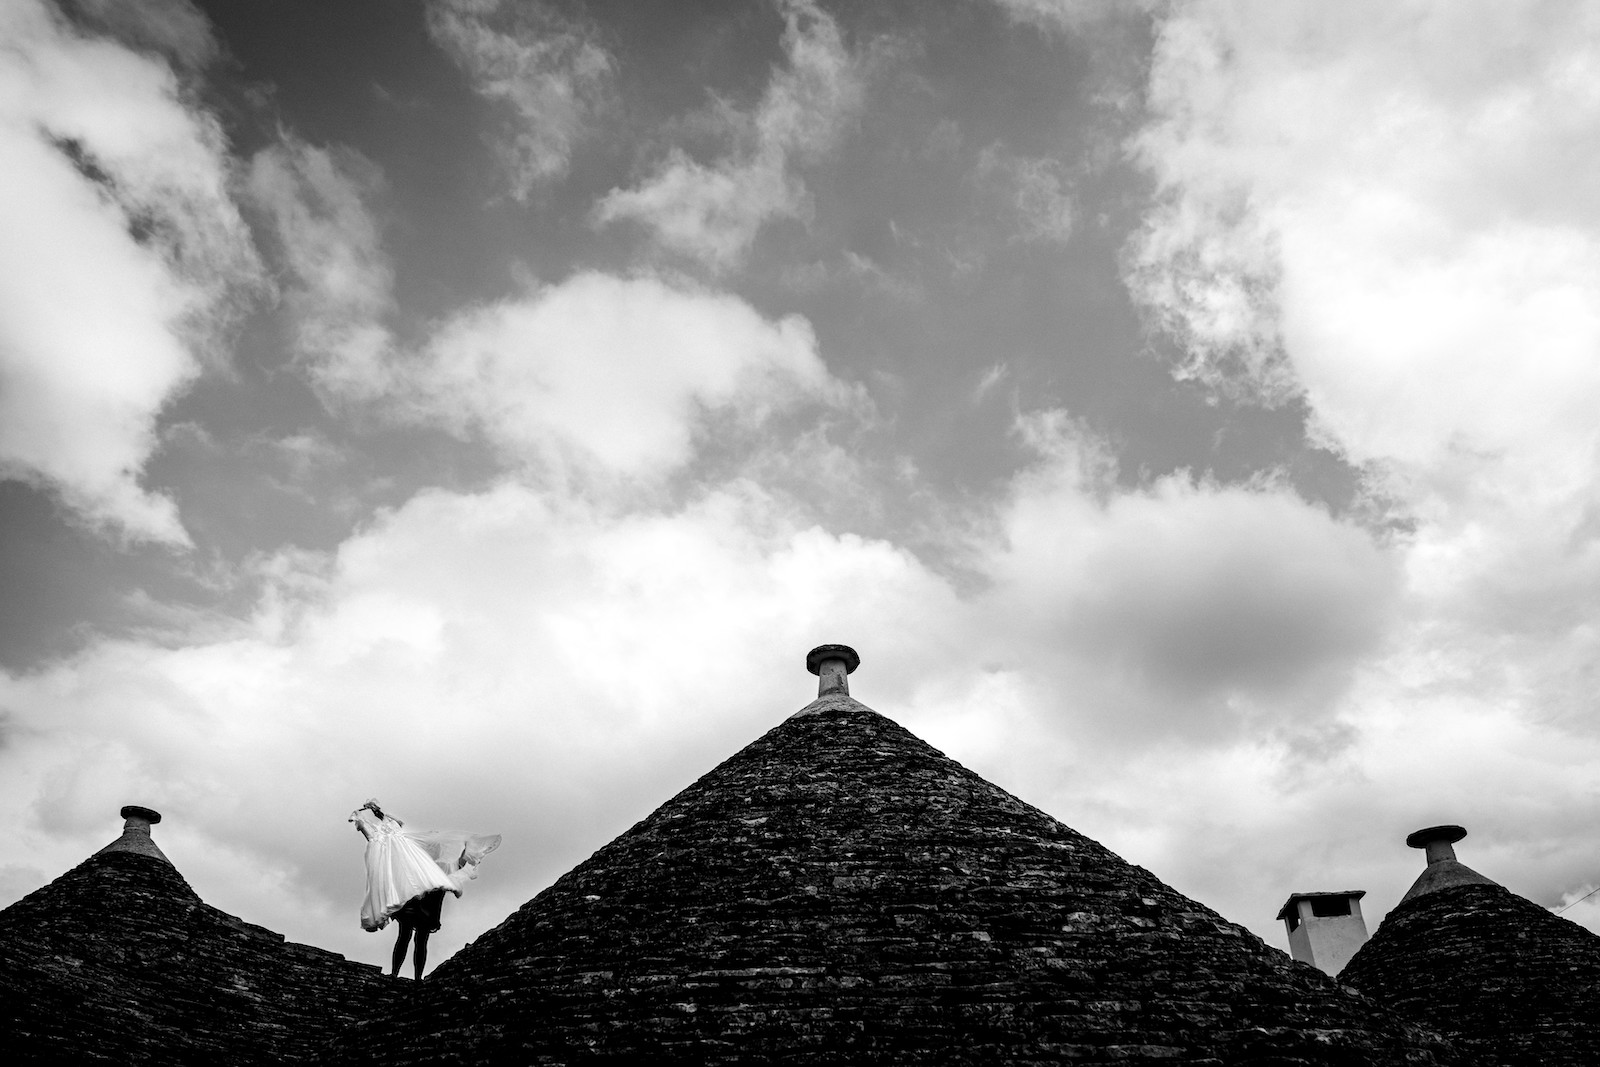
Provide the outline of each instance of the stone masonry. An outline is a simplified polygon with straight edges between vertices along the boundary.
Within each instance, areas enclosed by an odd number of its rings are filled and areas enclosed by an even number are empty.
[[[1131,1063],[1247,1065],[1458,1063],[1443,1040],[1380,1009],[983,779],[845,694],[825,695],[707,774],[437,969],[412,1004],[355,1027],[337,1049],[346,1063],[960,1064]]]
[[[1455,1044],[1484,1065],[1537,1064],[1549,1067],[1590,1067],[1600,1063],[1600,937],[1485,878],[1479,883],[1446,886],[1408,899],[1396,907],[1340,974],[1340,981],[1399,1012],[1451,1036]]]
[[[0,912],[0,1030],[6,1063],[227,1064],[320,1063],[326,1043],[358,1018],[375,1016],[390,1006],[397,992],[379,970],[316,947],[286,942],[283,936],[206,905],[150,840],[147,820],[142,832],[132,816],[123,837],[56,880]]]

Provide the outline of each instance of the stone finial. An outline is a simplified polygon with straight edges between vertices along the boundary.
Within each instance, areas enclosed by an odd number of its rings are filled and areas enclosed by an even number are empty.
[[[819,676],[818,697],[832,694],[849,695],[847,676],[859,666],[860,658],[856,651],[848,646],[835,644],[824,644],[813,649],[806,655],[806,665],[809,672]]]
[[[1418,830],[1407,836],[1406,843],[1408,847],[1425,850],[1426,862],[1430,864],[1456,860],[1453,844],[1467,836],[1467,831],[1459,825],[1439,825]]]
[[[126,805],[120,809],[119,813],[125,820],[124,831],[142,832],[146,834],[150,834],[150,827],[162,820],[161,814],[152,809],[137,805]]]
[[[103,853],[112,852],[132,852],[170,863],[167,857],[154,842],[151,835],[151,826],[163,820],[161,814],[153,809],[137,805],[126,805],[119,810],[125,821],[122,836],[99,851]]]
[[[1467,831],[1459,825],[1447,824],[1420,829],[1407,836],[1406,843],[1409,847],[1425,850],[1427,867],[1401,899],[1402,904],[1420,895],[1459,885],[1497,883],[1456,860],[1453,844],[1468,835]]]

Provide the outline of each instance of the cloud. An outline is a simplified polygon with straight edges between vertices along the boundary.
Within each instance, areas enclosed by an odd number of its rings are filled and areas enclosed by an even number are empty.
[[[1539,21],[1477,5],[1394,9],[1381,4],[1323,12],[1312,5],[1275,6],[1270,18],[1250,6],[1202,5],[1189,7],[1163,24],[1150,88],[1154,118],[1135,146],[1166,192],[1138,250],[1137,291],[1195,344],[1189,372],[1216,382],[1230,376],[1271,395],[1286,384],[1272,373],[1270,349],[1289,344],[1294,386],[1305,389],[1338,439],[1361,459],[1394,454],[1411,459],[1464,433],[1463,444],[1501,445],[1508,431],[1525,434],[1531,402],[1547,402],[1582,362],[1572,355],[1589,341],[1593,309],[1580,296],[1592,271],[1597,199],[1570,178],[1600,151],[1595,138],[1582,135],[1600,104],[1586,78],[1600,59],[1586,38],[1594,16],[1585,5],[1553,4]],[[1425,381],[1438,400],[1405,410],[1368,401],[1379,395],[1421,401]],[[1243,357],[1232,369],[1216,356],[1231,347]],[[1523,397],[1502,398],[1504,387],[1538,390]],[[1534,359],[1513,359],[1517,338]],[[1363,394],[1344,394],[1373,372]]]
[[[249,186],[253,199],[269,216],[288,278],[287,301],[296,327],[298,355],[329,399],[372,400],[393,389],[393,340],[384,320],[393,312],[393,272],[368,200],[384,186],[379,169],[352,150],[319,148],[288,136],[279,143],[259,151],[250,164]]]
[[[1072,199],[1064,187],[1059,165],[1054,160],[1016,156],[995,144],[980,153],[976,178],[984,188],[1000,195],[1018,223],[1017,239],[1025,241],[1066,243],[1072,232],[1075,215]]]
[[[851,641],[868,660],[856,683],[860,697],[1076,824],[1087,816],[1116,846],[1145,832],[1176,801],[1110,773],[1148,748],[1199,736],[1214,762],[1257,740],[1240,726],[1261,721],[1238,702],[1299,698],[1304,730],[1326,713],[1314,700],[1383,627],[1383,609],[1357,603],[1384,581],[1385,558],[1364,536],[1287,495],[1172,483],[1119,492],[1094,443],[1061,419],[1038,417],[1025,428],[1040,457],[993,511],[976,518],[966,554],[983,587],[966,590],[891,540],[825,530],[801,503],[736,474],[667,505],[635,495],[622,502],[511,481],[474,493],[427,491],[375,519],[329,555],[284,554],[258,569],[266,584],[254,615],[230,633],[202,621],[190,641],[97,641],[74,658],[27,675],[0,676],[0,701],[18,725],[0,759],[0,804],[27,815],[5,829],[5,849],[61,871],[99,844],[118,805],[137,799],[166,812],[162,844],[209,901],[296,936],[371,960],[387,951],[356,931],[360,843],[342,822],[345,812],[374,792],[407,818],[506,833],[507,846],[447,921],[439,956],[492,925],[583,856],[810,698],[801,654],[822,641]],[[1049,772],[1078,759],[1100,787],[1094,807]],[[694,411],[679,407],[677,439],[693,442]],[[681,297],[640,289],[633,298],[671,303]],[[1182,799],[1217,786],[1186,780]],[[1236,770],[1234,779],[1260,783],[1260,769]],[[755,336],[774,337],[772,326],[752,318]]]
[[[809,404],[840,409],[860,409],[860,393],[833,378],[820,358],[811,325],[798,315],[770,321],[735,296],[646,276],[628,279],[590,271],[451,315],[434,324],[414,347],[398,344],[386,321],[394,314],[393,276],[368,199],[383,186],[375,168],[353,152],[319,149],[291,139],[257,154],[251,169],[251,193],[272,219],[289,285],[286,290],[302,363],[327,403],[358,405],[402,423],[440,426],[460,436],[482,438],[516,469],[648,480],[687,464],[700,433],[752,434],[774,416]]]
[[[582,272],[481,303],[398,339],[393,277],[371,201],[383,186],[360,156],[287,139],[253,160],[250,191],[271,222],[302,362],[325,398],[487,441],[505,461],[504,482],[474,491],[427,490],[368,521],[332,553],[285,552],[242,568],[261,596],[242,622],[135,598],[149,629],[24,674],[0,674],[0,804],[20,815],[0,831],[0,848],[31,866],[0,869],[0,893],[21,894],[111,838],[119,804],[141,800],[167,812],[161,843],[212,902],[301,938],[376,961],[388,948],[355,931],[360,842],[342,816],[374,792],[408,819],[507,833],[482,882],[448,913],[441,957],[810,697],[798,658],[811,644],[844,639],[866,657],[855,691],[978,770],[1281,944],[1270,917],[1289,890],[1367,886],[1378,915],[1416,875],[1403,833],[1432,821],[1469,823],[1476,867],[1549,904],[1594,884],[1583,840],[1600,780],[1593,712],[1600,590],[1590,406],[1592,193],[1586,184],[1586,27],[1555,21],[1551,34],[1449,13],[1194,4],[1163,21],[1140,157],[1162,185],[1161,204],[1128,256],[1135,292],[1190,345],[1182,372],[1243,394],[1305,403],[1323,440],[1370,471],[1372,503],[1396,509],[1388,526],[1305,502],[1270,476],[1248,486],[1116,472],[1107,450],[1058,411],[1028,414],[1016,429],[1033,458],[1010,482],[914,536],[862,536],[861,460],[826,431],[861,400],[829,370],[809,324],[679,280]],[[139,358],[95,371],[96,389],[138,369],[141,426],[198,366],[176,322],[227,302],[194,265],[230,262],[226,228],[185,230],[177,218],[227,218],[226,180],[161,199],[108,133],[60,125],[53,142],[12,116],[47,113],[24,91],[6,96],[6,181],[78,228],[13,231],[34,260],[4,259],[3,294],[72,265],[82,307],[135,309],[101,328]],[[850,60],[825,14],[792,5],[784,66],[715,165],[683,163],[685,183],[731,175],[729,190],[778,191],[723,218],[689,194],[658,190],[688,236],[673,246],[663,213],[632,214],[664,244],[719,265],[738,261],[766,220],[804,212],[800,172],[857,103],[830,105],[824,71]],[[7,87],[45,83],[18,55],[81,54],[97,79],[131,69],[161,90],[119,94],[186,128],[159,64],[15,9]],[[8,332],[55,307],[33,298],[3,305]],[[321,441],[285,440],[282,461],[326,462]],[[132,472],[150,447],[134,434],[113,451]],[[997,173],[1028,176],[1028,159],[996,156]],[[55,385],[30,395],[30,411],[58,404]]]
[[[1207,486],[1180,474],[1156,480],[1138,491],[1116,489],[1114,468],[1101,447],[1054,412],[1024,419],[1022,431],[1047,459],[1019,477],[998,519],[1004,549],[991,556],[984,567],[993,584],[985,607],[1003,641],[986,653],[996,665],[1027,661],[1052,691],[1080,693],[1070,713],[1084,728],[1112,736],[1155,733],[1214,743],[1231,741],[1244,726],[1293,732],[1331,716],[1364,657],[1380,647],[1393,620],[1399,573],[1390,554],[1369,535],[1280,489]]]
[[[1055,29],[1078,32],[1136,13],[1141,15],[1161,6],[1164,0],[1061,0],[994,0],[1012,21],[1034,25],[1042,29]]]
[[[1159,202],[1129,250],[1129,287],[1184,348],[1176,372],[1238,396],[1306,405],[1315,438],[1359,466],[1396,530],[1402,592],[1395,632],[1361,668],[1338,717],[1350,727],[1350,784],[1338,790],[1304,787],[1303,795],[1358,809],[1361,780],[1387,779],[1430,743],[1450,749],[1393,802],[1487,828],[1507,843],[1593,817],[1597,730],[1593,698],[1600,595],[1600,432],[1592,416],[1600,395],[1600,196],[1576,177],[1600,165],[1599,12],[1584,3],[1546,3],[1537,12],[1491,4],[1197,3],[1174,8],[1161,24],[1148,88],[1149,121],[1132,146],[1160,187]],[[1506,882],[1548,903],[1592,877],[1566,845],[1551,845],[1560,863],[1505,846]]]
[[[221,49],[204,14],[187,0],[144,0],[136,5],[114,0],[67,0],[66,7],[71,14],[96,31],[115,38],[132,48],[155,52],[166,56],[175,66],[196,71],[217,59]]]
[[[1594,550],[1600,437],[1592,416],[1600,391],[1600,201],[1570,175],[1600,160],[1600,139],[1582,134],[1600,115],[1590,75],[1600,67],[1589,6],[1553,4],[1539,21],[1471,6],[1330,11],[1316,5],[1273,5],[1271,18],[1224,5],[1194,5],[1164,24],[1152,77],[1153,118],[1137,148],[1166,191],[1135,251],[1132,287],[1189,346],[1180,373],[1274,400],[1302,395],[1321,438],[1357,463],[1367,464],[1418,527],[1410,565],[1415,588],[1459,619],[1465,610],[1498,616],[1492,626],[1522,629],[1545,607],[1571,617],[1573,589],[1581,589],[1585,615],[1600,605]]]
[[[0,224],[7,236],[0,248],[0,461],[7,474],[48,484],[85,518],[134,538],[186,543],[173,501],[139,487],[138,476],[154,448],[158,412],[201,370],[197,354],[230,314],[234,295],[258,279],[259,264],[231,195],[230,168],[222,135],[212,117],[193,108],[169,66],[110,41],[79,36],[49,10],[25,0],[5,6],[0,27],[10,46],[0,56],[0,154],[8,161],[0,180]]]
[[[785,22],[783,45],[787,66],[774,72],[758,105],[748,114],[722,109],[736,148],[714,164],[703,164],[676,147],[652,176],[634,188],[612,190],[596,207],[595,218],[601,225],[627,220],[644,225],[661,246],[697,259],[714,268],[723,270],[739,263],[767,221],[777,218],[805,218],[809,211],[808,194],[797,168],[826,154],[862,102],[861,74],[832,17],[810,0],[780,0]]]
[[[800,654],[825,638],[864,631],[872,617],[911,619],[939,590],[906,554],[884,543],[837,536],[785,521],[785,506],[748,487],[728,486],[679,509],[621,516],[508,483],[478,494],[423,493],[342,546],[325,577],[285,588],[264,603],[248,634],[165,649],[137,642],[103,643],[78,659],[28,677],[0,679],[0,705],[17,708],[23,729],[1,754],[6,809],[24,814],[5,831],[23,834],[38,864],[67,866],[96,843],[118,805],[139,797],[166,813],[161,842],[208,900],[296,935],[358,955],[375,951],[353,922],[360,882],[359,841],[342,822],[345,813],[374,792],[409,820],[456,823],[507,834],[503,855],[447,923],[448,949],[488,927],[583,855],[808,698]]]
[[[434,0],[428,7],[429,33],[469,75],[476,93],[512,112],[515,127],[502,147],[514,197],[524,201],[540,186],[566,174],[576,143],[587,133],[588,125],[604,108],[615,61],[599,41],[598,29],[584,21],[566,16],[547,3],[507,3],[503,0]]]
[[[478,429],[510,457],[525,462],[597,464],[602,470],[625,475],[659,474],[681,466],[690,458],[700,412],[724,411],[745,427],[758,427],[775,413],[804,401],[847,404],[852,394],[822,365],[810,325],[797,315],[770,322],[734,296],[674,287],[653,278],[623,279],[594,273],[578,275],[558,285],[460,315],[432,337],[413,397],[429,416]]]

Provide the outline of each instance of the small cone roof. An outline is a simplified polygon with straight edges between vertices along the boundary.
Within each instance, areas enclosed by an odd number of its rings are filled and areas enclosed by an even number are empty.
[[[356,964],[323,949],[285,942],[283,935],[243,921],[204,903],[151,838],[150,826],[162,817],[149,809],[129,805],[123,835],[63,875],[0,912],[0,1029],[9,1063],[45,1063],[274,1064],[323,1062],[325,1044],[357,1014],[375,1015],[394,994],[377,968]]]
[[[1600,937],[1463,866],[1441,848],[1416,883],[1340,973],[1341,982],[1446,1035],[1464,1051],[1495,1064],[1521,1063],[1578,1067],[1600,1062]]]
[[[1457,1062],[1439,1038],[1401,1022],[967,769],[853,698],[824,663],[822,696],[691,785],[437,969],[406,1016],[363,1025],[342,1050],[358,1062],[942,1063],[1117,1062],[1433,1064]]]

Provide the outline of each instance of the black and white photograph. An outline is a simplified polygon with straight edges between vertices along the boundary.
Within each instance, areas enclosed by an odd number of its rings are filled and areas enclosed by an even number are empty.
[[[28,1064],[1131,1064],[1464,1067],[1600,1064],[1600,3],[1551,0],[0,0],[0,1045]]]

